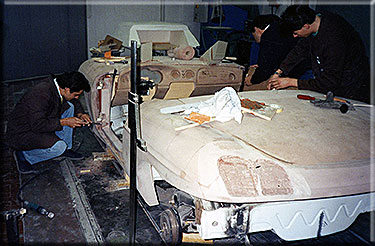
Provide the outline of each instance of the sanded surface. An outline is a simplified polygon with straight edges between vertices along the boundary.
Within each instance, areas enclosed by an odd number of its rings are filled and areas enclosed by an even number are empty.
[[[240,96],[261,102],[279,105],[285,109],[271,120],[267,121],[244,113],[243,122],[239,124],[233,120],[225,123],[216,122],[211,124],[212,128],[218,129],[238,137],[264,151],[274,156],[291,163],[303,165],[324,164],[328,163],[345,162],[353,160],[361,160],[370,158],[370,114],[371,108],[358,108],[345,114],[336,109],[325,109],[313,106],[310,102],[297,99],[296,95],[300,93],[307,93],[319,97],[324,96],[317,93],[289,90],[291,91],[268,91],[246,92],[239,93]],[[175,125],[180,124],[175,115],[169,115],[158,116],[160,107],[203,101],[213,96],[205,96],[198,98],[188,98],[168,103],[155,102],[150,104],[151,109],[144,107],[149,117],[154,117],[157,123],[164,121],[166,132],[172,120]],[[189,135],[196,135],[196,132],[190,131]]]
[[[155,99],[141,105],[143,137],[147,143],[149,151],[146,155],[151,155],[159,162],[151,161],[161,176],[177,187],[195,196],[210,200],[230,202],[253,202],[302,199],[339,196],[369,192],[371,175],[370,158],[370,108],[359,108],[343,115],[338,109],[326,109],[313,106],[310,102],[297,99],[296,95],[302,93],[317,97],[324,97],[317,92],[290,90],[286,91],[263,91],[238,93],[242,97],[283,107],[283,111],[275,115],[271,122],[245,113],[240,124],[233,120],[223,123],[214,121],[195,127],[176,132],[176,128],[189,123],[179,114],[161,114],[159,109],[207,100],[213,96],[194,97],[168,101]],[[261,162],[262,170],[269,170],[257,174],[257,178],[249,186],[257,187],[258,191],[250,194],[242,185],[236,186],[225,172],[220,172],[216,162],[224,156],[239,157],[243,160],[241,165],[251,162]],[[242,179],[250,176],[245,174],[237,178]]]

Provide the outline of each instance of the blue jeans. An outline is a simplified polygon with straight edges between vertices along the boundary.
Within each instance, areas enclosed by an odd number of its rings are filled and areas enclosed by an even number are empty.
[[[73,128],[67,126],[63,126],[63,130],[55,132],[56,136],[62,140],[57,141],[52,147],[44,149],[35,149],[31,150],[23,151],[22,152],[25,158],[30,164],[34,164],[43,161],[57,157],[63,154],[66,149],[71,149],[72,147]],[[65,111],[61,116],[61,119],[65,118],[74,117],[74,105],[68,101],[70,108]]]

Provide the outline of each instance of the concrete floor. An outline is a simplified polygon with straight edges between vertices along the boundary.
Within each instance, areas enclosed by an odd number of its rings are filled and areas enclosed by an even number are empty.
[[[22,190],[22,198],[42,206],[56,215],[52,220],[31,210],[20,220],[20,241],[26,244],[64,244],[71,245],[93,243],[118,244],[126,244],[129,236],[128,230],[129,214],[129,190],[113,189],[114,185],[124,180],[113,161],[94,161],[93,153],[104,151],[101,144],[95,138],[88,127],[75,130],[75,148],[87,157],[83,160],[74,162],[66,161],[48,161],[38,164],[38,168],[44,172],[29,182]],[[17,192],[20,186],[28,181],[33,175],[18,175],[13,158],[4,138],[7,121],[7,115],[27,87],[35,82],[24,81],[19,83],[10,84],[2,89],[2,111],[3,116],[1,132],[2,190],[1,203],[3,211],[20,208],[17,198]],[[285,242],[272,232],[254,233],[250,235],[250,240],[253,245],[327,245],[336,244],[375,245],[370,240],[370,224],[375,222],[370,220],[370,213],[360,214],[354,224],[345,231],[321,238],[292,242]],[[162,240],[142,209],[138,206],[137,223],[137,234],[136,239],[139,245],[163,245]],[[233,240],[216,240],[215,245],[227,245],[240,244]],[[2,229],[1,243],[7,243],[4,221],[1,221]],[[161,210],[157,208],[149,208],[156,221]]]
[[[112,185],[124,179],[120,174],[112,161],[94,161],[92,153],[105,153],[87,127],[81,129],[77,129],[75,133],[75,142],[80,145],[78,151],[87,157],[81,161],[50,161],[40,164],[39,169],[47,171],[31,182],[23,190],[23,199],[37,202],[48,210],[55,213],[55,217],[51,219],[31,211],[24,219],[25,242],[36,243],[96,243],[112,242],[113,243],[128,243],[129,203],[129,190],[114,190]],[[156,245],[160,244],[161,240],[142,210],[138,207],[137,230],[136,241],[142,245],[147,245],[151,242]],[[27,179],[24,174],[21,179],[24,183]]]

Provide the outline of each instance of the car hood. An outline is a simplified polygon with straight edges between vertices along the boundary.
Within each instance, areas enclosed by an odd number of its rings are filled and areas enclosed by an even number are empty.
[[[207,100],[213,96],[196,97],[174,100],[152,100],[141,105],[143,138],[147,142],[149,153],[161,163],[154,166],[162,177],[177,187],[199,197],[211,200],[227,202],[252,202],[301,199],[356,194],[370,191],[371,139],[371,113],[372,107],[359,107],[344,114],[339,110],[315,107],[308,101],[297,99],[296,94],[306,94],[322,99],[324,95],[309,91],[286,90],[284,91],[259,91],[238,93],[240,97],[281,106],[283,111],[277,114],[269,121],[244,113],[241,124],[233,120],[224,123],[212,122],[177,132],[174,128],[189,124],[179,113],[169,114],[161,114],[160,109],[167,107],[198,102]]]

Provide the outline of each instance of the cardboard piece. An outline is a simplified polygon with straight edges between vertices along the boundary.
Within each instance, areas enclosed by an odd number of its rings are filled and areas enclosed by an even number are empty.
[[[141,61],[143,62],[150,61],[152,60],[152,56],[153,44],[152,42],[146,42],[148,43],[143,43],[141,46],[140,50],[141,54]]]
[[[103,43],[101,43],[99,47],[109,45],[109,46],[111,49],[112,50],[119,50],[121,47],[123,42],[120,40],[109,35],[106,35],[105,39],[104,39]]]
[[[195,87],[194,82],[183,82],[181,83],[171,83],[169,88],[164,98],[165,99],[170,99],[185,98],[189,97],[194,90]]]
[[[205,52],[200,58],[200,59],[206,63],[211,64],[215,64],[221,62],[221,61],[225,56],[227,45],[229,43],[222,41],[217,41],[214,45]]]

